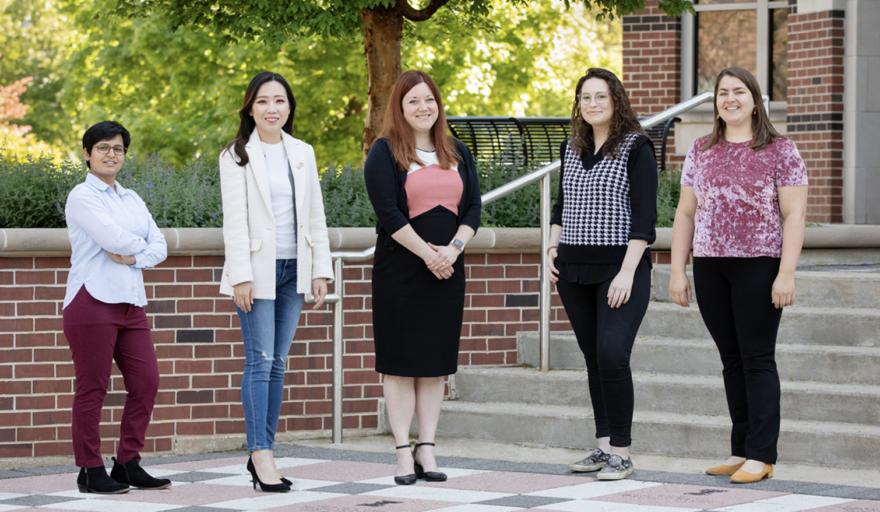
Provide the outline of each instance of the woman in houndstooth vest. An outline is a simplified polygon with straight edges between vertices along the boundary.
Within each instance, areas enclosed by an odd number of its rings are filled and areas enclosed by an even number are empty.
[[[655,240],[657,170],[652,145],[636,119],[622,84],[612,72],[600,68],[590,68],[577,84],[571,118],[572,136],[560,146],[562,164],[558,197],[551,220],[550,246],[548,252],[551,281],[555,283],[585,359],[596,430],[597,446],[587,457],[569,466],[575,472],[599,471],[597,477],[603,481],[627,478],[634,470],[629,454],[634,397],[630,365],[631,348],[650,299],[650,254],[647,246]]]

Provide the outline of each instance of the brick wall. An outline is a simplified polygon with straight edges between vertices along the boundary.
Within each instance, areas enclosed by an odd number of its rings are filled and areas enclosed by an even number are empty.
[[[181,448],[175,444],[191,438],[244,437],[239,395],[243,355],[238,324],[230,300],[217,294],[222,256],[171,256],[159,267],[145,271],[148,307],[161,376],[160,389],[146,444],[146,452],[164,452]],[[73,388],[73,371],[60,317],[68,265],[67,257],[0,257],[0,457],[34,457],[70,454],[70,410]],[[459,363],[478,365],[516,364],[516,332],[537,330],[539,255],[474,253],[467,256],[468,289]],[[291,352],[279,433],[328,430],[332,427],[332,314],[327,306],[320,311],[304,310]],[[345,267],[344,366],[344,427],[348,429],[374,429],[377,425],[377,397],[381,396],[380,379],[373,369],[369,263]],[[113,454],[124,400],[124,385],[115,368],[102,419],[103,453]],[[564,313],[555,295],[552,327],[556,330],[570,330]]]
[[[788,97],[787,118],[788,134],[796,143],[808,169],[810,184],[810,194],[808,202],[808,219],[817,222],[842,222],[843,154],[844,50],[844,11],[834,10],[801,14],[794,12],[789,16],[788,33]]]
[[[678,102],[680,71],[680,19],[664,16],[657,6],[659,0],[647,0],[645,8],[637,14],[623,17],[623,81],[628,91],[633,108],[638,115],[644,115],[657,113]]]
[[[658,6],[658,0],[646,0],[644,9],[636,14],[623,17],[623,82],[629,95],[632,106],[636,115],[641,116],[656,114],[679,102],[680,56],[680,19],[663,15]],[[667,164],[674,166],[682,161],[682,157],[676,157],[674,136],[670,136],[667,143]]]

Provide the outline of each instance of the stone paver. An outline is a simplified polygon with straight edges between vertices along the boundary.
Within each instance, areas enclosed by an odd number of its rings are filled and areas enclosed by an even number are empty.
[[[862,487],[773,480],[750,486],[732,486],[723,478],[680,473],[637,470],[631,479],[617,482],[601,482],[589,475],[568,473],[564,464],[521,463],[457,457],[440,458],[450,478],[445,482],[399,486],[393,485],[394,455],[291,445],[284,445],[278,451],[278,464],[283,474],[294,481],[294,492],[271,495],[254,490],[244,466],[245,454],[220,453],[213,456],[198,455],[189,460],[184,456],[146,459],[144,465],[173,480],[171,489],[156,491],[133,490],[126,495],[102,496],[77,492],[75,467],[61,473],[59,468],[28,468],[27,473],[13,470],[0,474],[0,511],[29,509],[68,511],[209,512],[248,510],[282,511],[371,512],[378,510],[397,512],[501,512],[527,510],[622,512],[760,511],[765,512],[880,512],[880,490]]]

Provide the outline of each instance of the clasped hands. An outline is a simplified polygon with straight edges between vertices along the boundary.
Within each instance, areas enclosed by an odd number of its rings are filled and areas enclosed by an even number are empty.
[[[115,262],[119,264],[126,265],[130,266],[135,264],[136,260],[135,256],[131,255],[122,255],[114,253],[107,251],[107,253],[111,259]]]
[[[422,258],[430,271],[439,279],[449,279],[454,273],[453,265],[459,256],[460,252],[452,246],[438,246],[428,242],[431,252]]]

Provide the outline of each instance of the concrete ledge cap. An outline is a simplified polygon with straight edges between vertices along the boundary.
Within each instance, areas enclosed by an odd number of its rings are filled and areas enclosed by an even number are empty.
[[[0,229],[0,257],[69,256],[70,250],[66,228],[42,229]],[[880,248],[880,225],[858,225],[829,224],[808,227],[806,231],[805,249],[855,249]],[[483,253],[540,252],[540,230],[536,228],[488,228],[480,228],[477,235],[468,245],[469,252]],[[169,255],[223,255],[222,228],[167,228],[162,230],[168,244]],[[376,239],[375,228],[329,228],[330,250],[358,251],[372,246]],[[657,228],[657,241],[651,246],[656,250],[668,250],[671,242],[671,228]]]

